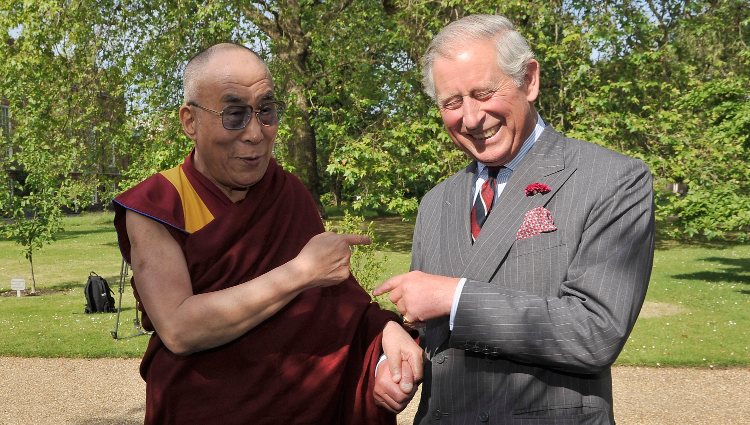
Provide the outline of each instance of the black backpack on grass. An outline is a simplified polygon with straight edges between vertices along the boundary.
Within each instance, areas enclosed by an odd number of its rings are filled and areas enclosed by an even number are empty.
[[[115,312],[115,302],[113,296],[112,297],[113,292],[110,288],[106,280],[92,271],[88,278],[84,288],[84,292],[86,300],[85,314],[93,313],[108,312],[108,313]]]

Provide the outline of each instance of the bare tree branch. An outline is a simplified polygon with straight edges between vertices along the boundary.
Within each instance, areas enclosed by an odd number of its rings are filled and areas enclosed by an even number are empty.
[[[273,40],[277,40],[281,39],[283,35],[281,29],[277,26],[278,18],[275,21],[270,19],[265,13],[269,13],[276,17],[279,16],[270,10],[270,6],[264,1],[255,1],[241,9],[242,11],[247,18],[262,31],[266,34]]]

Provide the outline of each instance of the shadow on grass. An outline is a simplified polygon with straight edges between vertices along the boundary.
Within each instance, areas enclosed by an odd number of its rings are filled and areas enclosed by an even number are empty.
[[[734,259],[736,258],[710,257],[700,259],[704,261],[720,263],[723,266],[721,270],[714,270],[702,271],[691,273],[672,275],[674,279],[699,280],[711,283],[717,282],[738,283],[746,285],[750,285],[750,259],[744,258]],[[742,289],[739,292],[750,295],[750,290]]]
[[[700,237],[677,239],[665,236],[664,232],[657,231],[655,243],[655,248],[659,250],[668,250],[673,248],[684,247],[688,246],[693,247],[709,249],[729,249],[734,247],[747,245],[747,242],[724,240],[710,240]]]
[[[60,291],[64,291],[75,290],[79,289],[83,291],[88,275],[82,276],[80,281],[69,281],[47,286],[50,289]]]
[[[80,277],[80,280],[74,281],[68,281],[51,285],[44,285],[44,287],[51,290],[60,291],[76,290],[80,289],[82,291],[84,288],[89,275],[87,274]],[[115,293],[118,291],[119,281],[119,276],[108,276],[100,275],[106,280],[110,287]],[[128,276],[125,283],[126,287],[130,287],[129,278]]]
[[[388,243],[387,250],[402,253],[411,253],[412,239],[414,227],[414,219],[408,219],[405,220],[400,217],[380,217],[378,218],[373,218],[375,235],[378,243]]]
[[[72,239],[94,234],[103,233],[114,233],[114,227],[98,227],[91,229],[92,228],[84,229],[65,230],[56,234],[55,237],[57,240],[61,240]]]

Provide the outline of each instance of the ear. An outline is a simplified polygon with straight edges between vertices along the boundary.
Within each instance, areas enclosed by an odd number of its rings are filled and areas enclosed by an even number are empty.
[[[539,94],[540,86],[540,65],[538,61],[532,58],[527,65],[527,70],[524,79],[527,100],[531,103],[535,102]]]
[[[196,126],[197,122],[196,118],[191,107],[187,105],[182,105],[179,110],[179,118],[181,122],[182,126],[184,132],[190,139],[195,140],[195,136],[197,132]]]

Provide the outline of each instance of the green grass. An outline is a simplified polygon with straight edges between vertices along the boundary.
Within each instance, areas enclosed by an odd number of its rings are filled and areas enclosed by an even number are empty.
[[[6,240],[0,240],[0,309],[0,356],[51,357],[140,357],[148,339],[144,336],[115,340],[109,335],[115,324],[115,314],[83,315],[85,301],[83,287],[89,272],[93,270],[108,280],[117,297],[118,280],[121,263],[110,213],[92,213],[65,218],[65,230],[57,241],[41,250],[35,257],[37,284],[43,295],[17,298],[9,290],[11,277],[23,277],[30,283],[29,266],[18,246]],[[658,305],[656,312],[673,314],[640,318],[617,364],[659,366],[750,366],[750,245],[716,244],[712,245],[663,243],[658,247],[647,301]],[[388,243],[386,251],[379,253],[387,258],[381,278],[385,278],[408,271],[413,222],[389,217],[375,220],[375,232],[379,241]],[[126,283],[120,325],[120,335],[133,335],[134,302],[130,287]]]
[[[23,296],[17,299],[15,291],[9,292],[11,278],[20,277],[26,280],[27,288],[31,289],[31,274],[29,264],[21,252],[20,246],[12,242],[0,239],[0,304],[0,356],[45,357],[140,357],[145,349],[147,336],[114,340],[109,333],[115,328],[116,313],[84,314],[85,300],[83,289],[89,272],[93,271],[105,278],[114,292],[115,302],[119,299],[119,278],[121,259],[112,222],[112,213],[93,213],[67,217],[64,221],[65,231],[57,236],[57,240],[34,255],[34,265],[38,296]],[[118,335],[126,337],[135,333],[133,321],[135,317],[134,298],[127,280],[123,294]]]
[[[639,319],[617,364],[660,366],[750,366],[750,245],[715,244],[711,245],[679,245],[672,243],[664,243],[657,249],[647,301],[668,304],[667,310],[677,310],[676,314]]]

